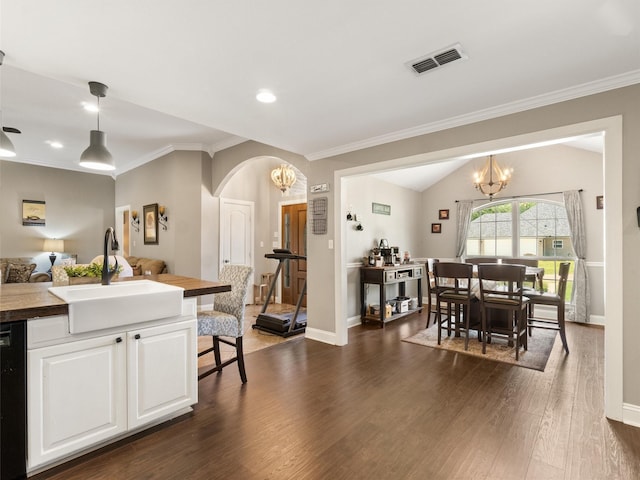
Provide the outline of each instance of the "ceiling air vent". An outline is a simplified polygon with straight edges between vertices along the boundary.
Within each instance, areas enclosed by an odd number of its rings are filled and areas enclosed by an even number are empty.
[[[430,54],[411,61],[406,64],[418,75],[419,75],[447,64],[455,61],[469,58],[463,52],[460,43],[447,48]]]

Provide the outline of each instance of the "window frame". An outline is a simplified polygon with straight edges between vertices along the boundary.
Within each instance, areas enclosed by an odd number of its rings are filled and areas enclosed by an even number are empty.
[[[481,258],[529,258],[541,261],[553,262],[555,268],[553,272],[545,272],[545,281],[554,283],[554,292],[557,285],[558,277],[557,267],[559,262],[568,261],[573,263],[573,269],[577,260],[572,242],[571,245],[571,254],[567,255],[542,256],[538,255],[522,255],[520,251],[520,204],[530,202],[538,204],[547,204],[564,208],[564,202],[555,201],[547,199],[525,198],[512,198],[495,200],[473,208],[472,215],[477,212],[485,209],[505,204],[511,204],[511,255],[504,255],[496,253],[491,255],[481,254],[477,254],[469,255],[467,251],[468,241],[468,234],[465,240],[464,259],[472,257]],[[567,303],[573,303],[573,278],[570,277],[571,286],[567,291]],[[559,238],[553,238],[554,243]],[[563,241],[564,237],[559,239]],[[535,237],[538,239],[543,237]]]

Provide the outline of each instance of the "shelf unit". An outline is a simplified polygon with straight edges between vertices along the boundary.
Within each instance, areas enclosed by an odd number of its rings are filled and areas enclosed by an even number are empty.
[[[370,267],[364,266],[360,268],[360,288],[361,310],[361,320],[363,324],[372,321],[380,323],[381,328],[388,322],[422,311],[422,279],[425,273],[425,267],[421,264],[401,264],[401,265],[377,267]],[[386,290],[386,286],[397,283],[400,296],[404,296],[406,289],[406,282],[413,281],[417,282],[418,308],[410,310],[406,312],[393,314],[390,318],[385,318]],[[379,303],[380,307],[380,314],[376,316],[372,315],[367,312],[365,293],[365,286],[368,284],[380,285]]]

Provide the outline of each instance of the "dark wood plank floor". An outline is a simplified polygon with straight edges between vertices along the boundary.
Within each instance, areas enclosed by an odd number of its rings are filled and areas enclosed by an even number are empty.
[[[607,420],[603,414],[603,329],[571,324],[566,328],[572,354],[565,356],[558,338],[544,373],[406,343],[400,340],[423,327],[426,317],[418,315],[388,324],[384,330],[372,326],[351,328],[348,347],[336,347],[299,338],[246,355],[248,383],[242,387],[235,367],[199,382],[200,402],[193,413],[160,428],[86,456],[37,477],[57,480],[116,479],[489,479],[640,479],[640,429]]]

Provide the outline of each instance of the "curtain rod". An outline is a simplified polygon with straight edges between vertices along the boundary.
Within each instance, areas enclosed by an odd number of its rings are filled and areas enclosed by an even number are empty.
[[[561,191],[555,191],[557,192],[552,192],[540,193],[524,195],[517,195],[506,197],[500,197],[500,199],[513,199],[527,197],[542,196],[547,195],[562,194],[565,192]],[[489,199],[487,197],[483,198],[470,200],[474,202],[479,201],[484,201]],[[584,190],[580,189],[577,191],[581,193]],[[455,200],[456,203],[460,202],[460,200]]]

